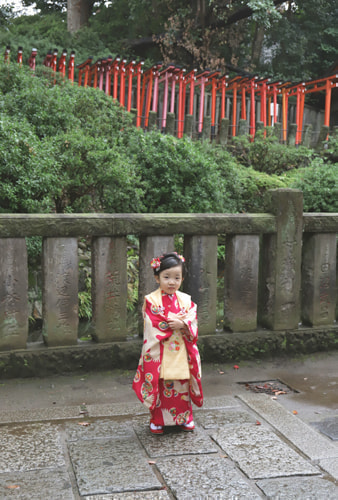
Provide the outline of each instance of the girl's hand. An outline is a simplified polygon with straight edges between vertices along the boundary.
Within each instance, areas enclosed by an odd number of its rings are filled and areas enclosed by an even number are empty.
[[[182,319],[180,319],[180,316],[183,316],[182,313],[176,314],[172,313],[171,312],[169,317],[168,315],[168,320],[167,320],[169,327],[173,330],[179,330],[184,328],[186,326],[185,325]]]

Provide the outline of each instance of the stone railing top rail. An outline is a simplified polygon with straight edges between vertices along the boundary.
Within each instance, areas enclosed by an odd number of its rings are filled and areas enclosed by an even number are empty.
[[[185,214],[167,214],[150,213],[146,214],[0,214],[0,238],[35,236],[55,237],[88,235],[93,236],[121,236],[129,234],[156,235],[168,235],[178,233],[208,235],[225,233],[230,234],[253,234],[272,233],[276,232],[276,219],[274,215],[268,214],[219,214],[215,213]],[[307,232],[338,232],[338,213],[305,213],[303,217],[303,230]]]

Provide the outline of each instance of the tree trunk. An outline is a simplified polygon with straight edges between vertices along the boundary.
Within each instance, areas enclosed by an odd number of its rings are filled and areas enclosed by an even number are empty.
[[[259,64],[260,59],[261,55],[264,38],[264,29],[263,27],[256,24],[254,38],[252,42],[251,66],[251,68],[253,71]]]
[[[67,27],[68,31],[72,34],[76,32],[82,27],[87,24],[92,11],[93,4],[93,0],[67,0]]]

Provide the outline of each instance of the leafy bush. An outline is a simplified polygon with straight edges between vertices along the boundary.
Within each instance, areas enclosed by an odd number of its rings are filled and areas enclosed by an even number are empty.
[[[286,182],[288,182],[288,187],[303,190],[304,211],[309,212],[338,212],[338,163],[333,164],[329,163],[325,164],[322,158],[316,158],[307,168],[303,168],[293,172],[291,176],[286,175]]]
[[[238,200],[233,195],[239,185],[236,173],[236,165],[230,154],[221,148],[213,148],[200,142],[192,142],[189,138],[178,139],[153,131],[146,134],[139,130],[135,130],[128,142],[128,151],[140,175],[144,206],[147,212],[213,212],[238,211]]]
[[[250,142],[248,136],[242,136],[234,138],[233,145],[230,146],[232,152],[238,159],[242,163],[253,168],[258,171],[267,173],[279,175],[286,171],[296,168],[300,168],[309,165],[313,155],[313,151],[303,146],[296,147],[288,147],[279,143],[277,138],[271,129],[265,129],[266,137],[264,137],[264,131],[257,131],[254,142]]]
[[[125,212],[140,210],[138,190],[133,168],[126,158],[122,142],[120,151],[119,144],[123,135],[128,133],[131,126],[131,118],[129,114],[101,91],[91,88],[73,87],[68,81],[59,85],[54,85],[54,76],[49,72],[37,78],[26,68],[10,64],[0,68],[0,181],[0,211],[10,212],[79,211],[105,210]]]

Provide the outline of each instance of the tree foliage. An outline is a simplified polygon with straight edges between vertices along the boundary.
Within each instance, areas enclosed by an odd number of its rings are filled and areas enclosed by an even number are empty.
[[[131,115],[101,91],[97,89],[73,86],[45,68],[33,73],[25,66],[0,63],[0,212],[14,213],[27,212],[140,212],[264,212],[264,194],[269,189],[283,187],[300,187],[304,189],[307,209],[336,210],[336,195],[338,176],[337,161],[337,141],[331,140],[323,155],[307,149],[287,147],[279,144],[268,133],[266,138],[258,134],[254,143],[240,139],[228,148],[187,138],[179,139],[164,135],[158,131],[145,132],[133,126]]]
[[[338,16],[338,4],[329,0],[251,0],[247,2],[240,0],[192,0],[186,3],[179,0],[117,0],[107,3],[101,1],[83,0],[91,5],[92,13],[88,25],[73,35],[69,34],[66,29],[65,0],[52,1],[48,0],[24,0],[26,5],[36,3],[45,19],[38,15],[27,20],[12,19],[5,37],[0,34],[0,42],[23,44],[19,39],[31,35],[27,51],[39,41],[45,47],[44,40],[48,39],[49,49],[60,44],[60,50],[67,44],[69,48],[79,51],[79,55],[84,61],[88,56],[99,57],[120,53],[127,57],[138,57],[149,58],[154,62],[161,60],[187,67],[218,69],[225,71],[241,71],[290,80],[318,78],[325,75],[336,60],[338,30],[336,20]],[[55,20],[59,21],[59,29],[55,28]]]

